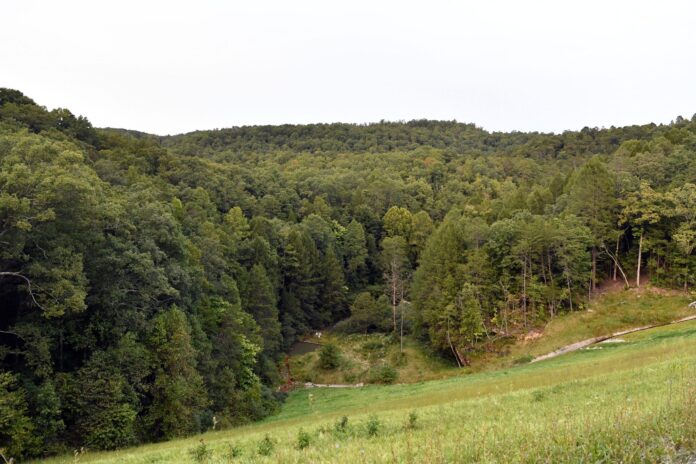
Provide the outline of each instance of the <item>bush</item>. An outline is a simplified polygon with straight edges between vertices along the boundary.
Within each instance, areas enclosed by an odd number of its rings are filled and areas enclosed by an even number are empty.
[[[259,442],[258,449],[258,454],[262,456],[270,456],[274,449],[275,445],[274,441],[267,433],[264,438]]]
[[[319,364],[320,368],[327,370],[335,369],[339,366],[341,357],[340,352],[337,346],[330,343],[323,346],[320,351],[319,356]]]
[[[376,415],[371,415],[368,420],[366,427],[366,430],[368,437],[372,437],[376,436],[379,432],[381,425],[379,420]]]
[[[381,366],[371,369],[369,378],[372,383],[392,384],[397,380],[398,376],[398,372],[394,368],[386,364]]]
[[[339,433],[344,433],[347,431],[348,425],[348,417],[346,416],[342,416],[336,423],[334,427],[335,431]]]
[[[226,456],[228,460],[232,460],[242,455],[242,450],[241,446],[238,445],[230,442]]]
[[[298,433],[296,448],[299,450],[302,450],[310,446],[310,434],[302,429],[300,429]]]
[[[189,454],[195,462],[199,462],[200,463],[208,461],[212,456],[212,450],[209,449],[203,439],[201,439],[200,444],[193,448],[189,450]]]
[[[407,420],[405,428],[409,430],[412,430],[416,428],[417,424],[418,416],[416,411],[415,410],[410,412]]]
[[[38,442],[35,432],[35,428],[30,419],[25,389],[21,388],[16,376],[8,372],[0,372],[0,449],[9,462],[11,456],[18,458],[25,454],[36,454]]]

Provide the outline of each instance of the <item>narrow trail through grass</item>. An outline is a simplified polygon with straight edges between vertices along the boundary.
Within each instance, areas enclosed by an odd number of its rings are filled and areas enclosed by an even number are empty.
[[[570,344],[549,353],[537,357],[531,360],[532,363],[545,360],[568,353],[599,343],[636,332],[652,329],[663,326],[687,322],[692,320],[696,320],[696,315],[689,316],[664,324],[660,324],[638,327],[624,330],[609,334],[611,335],[595,337]]]

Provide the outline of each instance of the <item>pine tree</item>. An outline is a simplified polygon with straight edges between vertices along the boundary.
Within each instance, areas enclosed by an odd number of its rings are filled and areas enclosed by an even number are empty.
[[[152,392],[153,400],[146,417],[149,429],[154,436],[168,439],[185,435],[200,430],[200,416],[203,410],[209,403],[201,377],[196,368],[197,353],[192,345],[191,328],[183,311],[174,306],[156,317],[149,341],[150,345],[156,356],[156,372]]]
[[[278,354],[282,344],[281,328],[275,293],[272,285],[263,266],[256,264],[250,270],[246,277],[242,297],[243,303],[243,307],[254,319],[260,328],[263,345],[263,350],[265,354],[274,357]]]
[[[324,256],[323,265],[323,278],[321,294],[322,295],[321,302],[323,306],[323,311],[331,321],[335,322],[347,315],[346,294],[345,278],[343,273],[343,269],[332,248],[329,248]]]

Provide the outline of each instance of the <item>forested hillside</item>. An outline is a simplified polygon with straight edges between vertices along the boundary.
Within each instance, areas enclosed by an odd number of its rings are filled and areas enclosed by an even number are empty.
[[[636,287],[646,282],[688,291],[696,282],[696,119],[677,118],[672,124],[584,130],[560,134],[490,133],[468,123],[424,121],[235,128],[164,137],[123,130],[93,128],[88,120],[63,109],[48,111],[18,91],[0,88],[0,445],[12,456],[41,456],[80,446],[104,450],[253,421],[275,412],[280,405],[278,362],[292,343],[308,331],[330,327],[347,332],[411,333],[455,363],[467,364],[471,355],[498,340],[525,331],[561,313],[581,310],[605,280]]]

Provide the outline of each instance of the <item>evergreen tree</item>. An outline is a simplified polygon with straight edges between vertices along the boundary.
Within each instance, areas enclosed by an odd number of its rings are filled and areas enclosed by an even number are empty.
[[[208,403],[202,379],[196,368],[196,353],[192,345],[191,328],[184,313],[175,306],[155,317],[149,341],[156,358],[155,380],[152,386],[152,403],[147,412],[147,420],[150,432],[157,438],[172,438],[182,436],[200,430],[201,414]]]
[[[266,271],[263,266],[256,264],[250,270],[245,280],[244,288],[242,296],[244,310],[252,316],[260,328],[264,353],[274,358],[279,352],[282,342],[281,329],[277,305],[273,287],[267,276]]]

